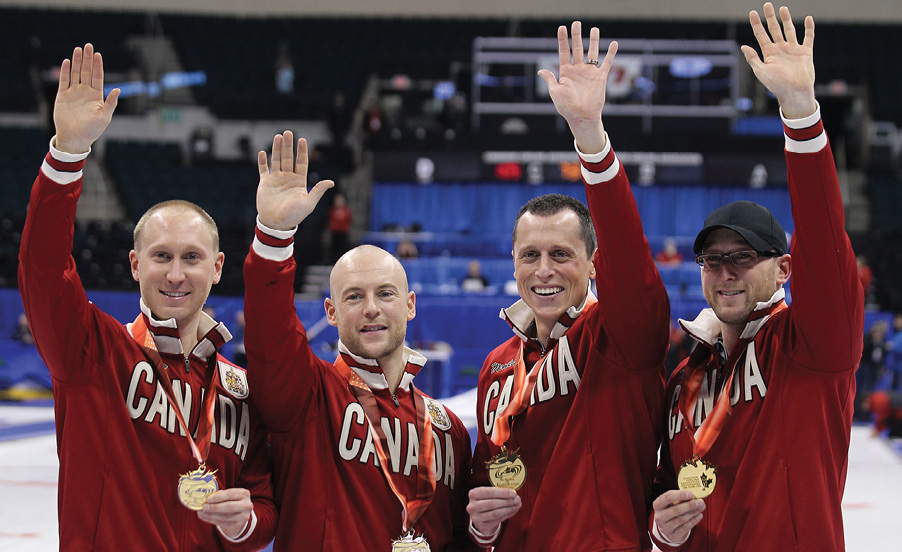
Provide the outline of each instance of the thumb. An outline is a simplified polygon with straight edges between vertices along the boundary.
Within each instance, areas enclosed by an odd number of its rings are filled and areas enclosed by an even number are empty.
[[[762,65],[762,63],[756,51],[751,47],[747,45],[742,45],[741,50],[747,62],[753,70],[757,70],[758,67]]]
[[[110,115],[114,112],[118,104],[118,99],[120,95],[121,91],[119,88],[115,88],[109,93],[105,102],[104,108],[110,110]]]
[[[325,180],[318,182],[310,191],[309,193],[315,200],[317,204],[319,202],[326,191],[334,186],[334,181],[330,180]]]
[[[557,79],[551,71],[546,69],[541,69],[543,70],[539,70],[537,74],[544,80],[550,91],[554,86],[558,84]]]

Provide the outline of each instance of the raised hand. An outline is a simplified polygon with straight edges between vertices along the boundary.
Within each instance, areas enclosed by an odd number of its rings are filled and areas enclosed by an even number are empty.
[[[616,41],[611,43],[603,62],[598,66],[599,44],[599,31],[595,26],[590,30],[589,45],[587,57],[593,63],[587,63],[584,59],[581,31],[581,22],[575,20],[572,24],[572,60],[570,40],[565,26],[559,27],[557,36],[558,40],[560,68],[558,80],[549,70],[542,69],[537,73],[548,85],[551,98],[557,110],[567,121],[581,151],[585,153],[595,153],[602,150],[606,144],[601,117],[601,113],[605,102],[605,92],[608,76],[619,45]]]
[[[816,109],[814,94],[815,73],[813,61],[814,19],[810,16],[806,16],[804,38],[800,45],[788,7],[782,6],[779,10],[779,21],[772,4],[768,1],[762,9],[768,26],[766,31],[758,13],[754,10],[750,12],[749,17],[752,29],[761,50],[763,60],[751,46],[743,45],[741,49],[758,80],[775,95],[785,116],[789,118],[800,118],[813,114]]]
[[[264,151],[258,152],[258,166],[260,177],[256,199],[257,210],[261,223],[275,230],[289,230],[294,228],[311,213],[327,189],[334,187],[334,182],[330,180],[319,181],[308,193],[307,184],[308,153],[306,140],[302,138],[297,141],[297,163],[294,162],[293,147],[293,134],[290,130],[274,136],[270,169],[267,164],[267,157]]]
[[[104,77],[102,55],[93,51],[93,44],[87,43],[82,50],[80,46],[74,49],[71,61],[67,59],[62,62],[60,71],[58,92],[55,101],[53,118],[56,129],[56,148],[67,153],[83,153],[89,151],[92,144],[98,139],[110,122],[118,101],[120,90],[117,88],[111,91],[105,101],[103,97],[103,85]]]

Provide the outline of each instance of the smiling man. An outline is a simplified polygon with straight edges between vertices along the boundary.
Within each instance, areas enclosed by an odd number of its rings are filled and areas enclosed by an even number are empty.
[[[115,88],[104,101],[102,57],[88,44],[62,63],[54,112],[56,134],[33,187],[20,250],[19,286],[35,342],[52,376],[59,461],[59,520],[60,550],[260,550],[273,538],[277,519],[261,418],[252,404],[244,370],[218,354],[217,349],[232,337],[223,325],[201,312],[213,285],[219,281],[224,260],[215,223],[199,206],[179,200],[154,205],[137,223],[130,260],[133,277],[141,286],[140,313],[132,324],[123,325],[88,301],[71,255],[76,207],[82,188],[83,168],[92,146],[109,124],[120,92]]]
[[[708,306],[695,320],[679,322],[698,343],[689,357],[674,371],[668,384],[665,416],[667,428],[657,479],[660,495],[655,501],[651,527],[656,545],[663,550],[730,552],[766,550],[845,551],[841,505],[845,480],[856,384],[855,372],[863,351],[864,300],[854,254],[844,228],[844,211],[835,165],[814,92],[814,20],[806,17],[804,37],[800,43],[788,8],[764,4],[764,23],[757,11],[750,12],[750,23],[762,54],[747,46],[741,47],[756,77],[778,99],[785,133],[785,152],[795,232],[790,250],[782,226],[768,209],[748,201],[737,201],[716,209],[708,216],[693,245]],[[786,305],[784,286],[791,278],[792,304]]]
[[[324,302],[327,321],[339,330],[338,358],[332,364],[314,356],[295,308],[293,240],[298,225],[308,216],[332,181],[321,181],[307,192],[307,147],[304,139],[298,140],[296,164],[293,149],[293,134],[288,131],[274,137],[270,168],[265,152],[258,153],[257,233],[245,264],[245,339],[251,387],[256,390],[265,423],[270,430],[276,477],[276,495],[281,520],[274,546],[278,551],[365,550],[430,550],[434,552],[478,549],[467,537],[466,505],[470,462],[470,440],[465,427],[455,415],[417,389],[412,383],[427,361],[422,355],[404,346],[407,324],[416,314],[416,295],[409,289],[405,271],[397,259],[379,247],[364,245],[343,254],[330,274],[330,296]]]
[[[554,105],[569,124],[580,160],[589,207],[570,197],[554,194],[537,197],[521,207],[514,226],[512,256],[520,301],[500,313],[515,334],[488,355],[479,377],[477,408],[479,434],[473,463],[474,479],[468,507],[472,539],[497,551],[604,550],[643,551],[652,549],[646,526],[658,445],[662,436],[663,364],[669,340],[669,302],[643,232],[638,210],[622,165],[616,157],[602,123],[606,82],[618,44],[612,42],[603,63],[598,67],[599,29],[590,30],[588,60],[584,57],[580,22],[572,23],[572,51],[566,27],[558,30],[560,69],[558,78],[544,70],[539,73],[548,85]],[[596,278],[597,298],[589,291],[591,278]]]

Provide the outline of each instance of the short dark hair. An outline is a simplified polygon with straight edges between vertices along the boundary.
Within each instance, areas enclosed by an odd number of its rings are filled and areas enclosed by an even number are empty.
[[[547,194],[532,199],[522,206],[516,217],[512,237],[512,242],[516,242],[516,233],[519,222],[523,215],[527,213],[544,217],[551,216],[565,210],[570,210],[577,215],[580,225],[580,234],[586,246],[587,256],[591,259],[596,247],[596,238],[594,228],[589,210],[584,203],[572,197],[560,194]]]

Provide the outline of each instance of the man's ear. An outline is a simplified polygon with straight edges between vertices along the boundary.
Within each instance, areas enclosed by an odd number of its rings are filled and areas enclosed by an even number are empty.
[[[327,297],[324,301],[324,307],[328,323],[333,326],[337,326],[337,319],[334,305],[331,298]]]
[[[129,251],[129,261],[133,279],[137,282],[140,282],[138,268],[138,253],[134,250]]]
[[[416,301],[416,296],[413,291],[409,291],[407,301],[407,320],[410,321],[415,317],[416,313],[416,309],[415,305]]]
[[[785,254],[778,258],[777,259],[777,283],[781,285],[785,284],[790,278],[792,270],[792,259],[789,254]]]

